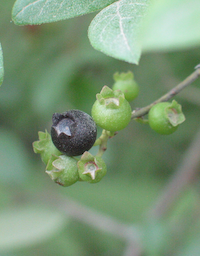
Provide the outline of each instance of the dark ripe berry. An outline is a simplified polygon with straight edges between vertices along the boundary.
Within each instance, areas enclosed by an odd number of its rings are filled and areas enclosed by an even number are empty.
[[[82,154],[90,149],[93,145],[96,139],[97,134],[97,130],[96,125],[91,116],[84,112],[79,110],[70,110],[61,114],[55,113],[52,118],[53,124],[51,128],[51,134],[52,140],[57,149],[65,154],[69,156],[77,156]]]

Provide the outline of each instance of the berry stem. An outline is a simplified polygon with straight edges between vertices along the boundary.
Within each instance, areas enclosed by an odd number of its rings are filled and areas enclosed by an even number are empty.
[[[195,67],[196,70],[184,80],[176,86],[173,88],[167,93],[152,103],[148,105],[147,106],[142,108],[138,108],[132,111],[132,114],[131,119],[133,119],[141,117],[148,113],[152,106],[160,102],[164,102],[167,101],[173,97],[186,87],[196,80],[200,75],[200,64]]]
[[[102,134],[101,135],[96,141],[94,145],[95,146],[99,146],[99,148],[98,152],[96,156],[101,157],[103,155],[107,148],[107,142],[109,138],[115,135],[115,133],[105,130],[102,130]]]

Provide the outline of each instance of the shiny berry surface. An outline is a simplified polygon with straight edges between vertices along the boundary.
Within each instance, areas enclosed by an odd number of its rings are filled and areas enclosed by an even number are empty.
[[[148,115],[149,123],[150,127],[155,131],[160,134],[164,135],[168,135],[173,133],[177,130],[178,126],[173,126],[169,121],[169,119],[166,110],[171,104],[170,102],[160,102],[162,103],[158,103],[151,108]]]
[[[96,139],[97,134],[97,130],[96,125],[91,116],[84,112],[79,110],[70,110],[61,114],[57,113],[53,114],[52,120],[53,124],[51,128],[51,134],[52,140],[57,149],[63,153],[69,156],[77,156],[82,154],[90,149],[93,145]]]
[[[96,101],[95,102],[92,108],[92,116],[96,123],[102,128],[109,131],[118,131],[124,129],[129,123],[131,119],[131,108],[129,103],[124,98],[124,100],[120,105],[119,107],[115,108],[111,108],[107,107],[107,105],[100,104],[98,100]],[[107,102],[114,102],[118,103],[117,99],[113,98],[109,99],[107,99]]]

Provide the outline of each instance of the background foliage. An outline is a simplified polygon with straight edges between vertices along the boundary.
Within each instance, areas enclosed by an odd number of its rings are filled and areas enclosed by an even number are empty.
[[[126,241],[114,235],[85,224],[80,217],[85,214],[82,205],[94,209],[96,213],[105,214],[118,221],[139,228],[137,234],[142,240],[142,246],[147,256],[152,255],[200,255],[199,230],[199,178],[195,177],[195,182],[187,187],[169,213],[159,222],[154,222],[149,216],[149,210],[153,208],[156,201],[163,188],[186,156],[186,152],[199,129],[200,92],[198,80],[175,98],[183,105],[186,121],[175,134],[166,137],[156,134],[147,126],[133,122],[110,141],[104,159],[107,163],[108,173],[99,184],[78,183],[68,188],[62,188],[52,182],[44,172],[45,168],[38,156],[33,153],[32,142],[36,140],[38,130],[50,130],[52,113],[73,109],[80,109],[90,114],[91,107],[95,99],[95,94],[99,92],[103,85],[113,86],[113,73],[132,70],[140,87],[140,95],[132,104],[132,108],[145,106],[162,95],[192,72],[195,66],[199,63],[200,55],[199,40],[195,39],[190,44],[184,45],[178,44],[169,50],[160,42],[165,52],[158,52],[147,44],[145,52],[142,56],[138,67],[109,57],[93,49],[90,44],[87,35],[88,26],[96,13],[64,21],[36,26],[16,26],[11,20],[11,11],[14,1],[9,0],[0,2],[0,39],[3,50],[5,75],[0,91],[0,229],[0,254],[8,256],[39,255],[126,255]],[[200,9],[197,1],[185,1],[186,9],[181,9],[183,17]],[[80,203],[79,215],[76,219],[69,217],[78,213],[66,214],[65,209],[72,209],[71,200]],[[190,27],[199,25],[199,15],[193,15],[192,25],[186,30],[191,33]],[[157,29],[158,41],[163,38]],[[194,30],[199,37],[199,30]],[[200,154],[198,150],[192,153]],[[180,1],[176,0],[176,7]],[[96,222],[101,222],[97,217]]]

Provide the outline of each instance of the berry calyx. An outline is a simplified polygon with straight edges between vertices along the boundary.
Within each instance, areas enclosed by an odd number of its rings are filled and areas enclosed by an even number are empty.
[[[78,110],[70,110],[61,114],[55,113],[52,118],[53,124],[51,128],[51,132],[52,140],[57,149],[65,154],[69,156],[77,156],[82,154],[90,149],[93,145],[96,139],[97,134],[97,130],[96,125],[92,118],[86,113],[82,111]]]
[[[43,132],[39,131],[38,133],[39,139],[38,141],[33,142],[33,149],[35,153],[39,153],[41,156],[42,161],[47,165],[48,162],[52,155],[57,155],[57,156],[61,155],[61,152],[56,148],[52,142],[50,134],[47,131]]]
[[[124,94],[126,100],[130,102],[131,101],[135,99],[138,96],[139,92],[139,87],[137,83],[135,82],[133,73],[130,71],[126,73],[118,73],[118,72],[114,74],[113,79],[114,77],[115,82],[112,88],[114,90],[121,90]]]
[[[47,167],[46,172],[54,182],[64,187],[69,186],[73,184],[79,180],[78,169],[77,164],[77,160],[72,157],[71,157],[64,155],[60,155],[59,157],[57,156],[52,156],[52,157],[48,163]]]
[[[151,108],[148,115],[149,123],[150,127],[155,131],[158,133],[165,135],[171,134],[176,131],[178,127],[181,123],[185,121],[185,117],[183,113],[182,112],[182,108],[180,104],[178,104],[174,99],[171,103],[169,102],[162,102],[158,103]]]
[[[81,158],[78,162],[78,168],[79,176],[81,180],[86,181],[90,183],[96,183],[100,181],[106,174],[107,170],[106,165],[102,158],[100,157],[94,156],[89,153],[90,152],[85,152],[81,157]]]
[[[109,88],[110,87],[104,86],[99,94],[96,95],[97,100],[95,102],[92,108],[92,116],[97,125],[98,125],[102,128],[108,131],[114,132],[117,131],[124,129],[129,123],[131,119],[131,109],[130,105],[126,99],[125,100],[124,94],[120,91],[114,91]]]

